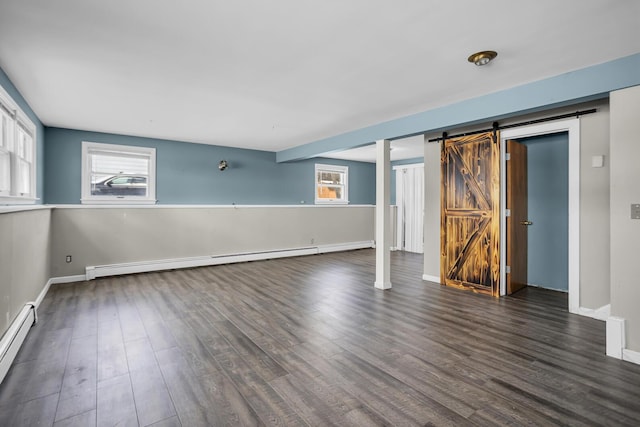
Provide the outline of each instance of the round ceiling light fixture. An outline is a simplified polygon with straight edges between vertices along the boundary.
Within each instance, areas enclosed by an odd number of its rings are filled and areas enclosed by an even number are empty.
[[[473,54],[468,57],[468,61],[478,66],[482,66],[487,64],[497,56],[497,52],[493,51],[482,51]]]

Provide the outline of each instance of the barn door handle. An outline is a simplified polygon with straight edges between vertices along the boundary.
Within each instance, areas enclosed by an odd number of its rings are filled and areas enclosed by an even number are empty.
[[[520,223],[521,225],[525,225],[528,226],[533,224],[533,222],[531,221],[521,221]]]

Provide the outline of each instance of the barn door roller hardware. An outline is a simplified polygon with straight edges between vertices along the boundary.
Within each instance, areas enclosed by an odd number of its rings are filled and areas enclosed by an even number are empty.
[[[468,132],[455,135],[449,135],[444,131],[442,137],[433,138],[428,140],[429,143],[442,141],[448,138],[454,138],[473,135],[488,132],[494,132],[494,134],[499,130],[507,129],[551,121],[573,117],[579,118],[581,115],[585,115],[594,113],[598,110],[594,108],[594,109],[583,110],[572,113],[563,114],[549,117],[500,126],[497,121],[492,123],[492,128]]]

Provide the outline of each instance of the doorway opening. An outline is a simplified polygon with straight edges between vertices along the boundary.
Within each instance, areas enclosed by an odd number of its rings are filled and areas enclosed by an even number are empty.
[[[559,291],[568,292],[568,136],[566,132],[519,139],[528,149],[528,209],[529,219],[532,223],[528,228],[529,233],[527,250],[528,258],[528,285]]]
[[[501,132],[501,245],[501,264],[500,295],[505,295],[507,291],[506,264],[507,233],[506,212],[506,140],[521,140],[526,138],[563,133],[567,135],[568,152],[564,166],[568,182],[566,197],[567,214],[565,219],[567,232],[566,263],[567,288],[569,305],[569,311],[576,314],[579,309],[579,160],[580,146],[579,119],[571,119],[505,130]]]

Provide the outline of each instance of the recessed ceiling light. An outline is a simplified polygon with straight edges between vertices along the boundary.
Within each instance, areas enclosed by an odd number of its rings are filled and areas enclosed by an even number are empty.
[[[497,56],[497,52],[493,51],[482,51],[473,54],[468,57],[468,61],[478,66],[482,66],[487,64]]]

